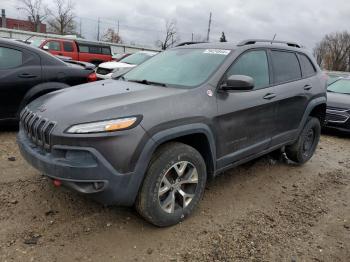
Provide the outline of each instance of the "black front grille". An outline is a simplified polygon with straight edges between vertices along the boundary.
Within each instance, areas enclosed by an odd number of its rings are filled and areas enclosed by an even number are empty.
[[[98,67],[96,71],[97,74],[106,75],[112,72],[113,70],[114,69],[109,69]]]
[[[51,121],[31,111],[27,107],[21,112],[20,119],[20,123],[21,127],[25,132],[29,139],[36,145],[41,147],[47,151],[51,151],[51,134],[56,123]]]

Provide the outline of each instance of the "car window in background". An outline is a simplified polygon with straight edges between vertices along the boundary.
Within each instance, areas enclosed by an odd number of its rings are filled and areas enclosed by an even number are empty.
[[[204,82],[215,72],[225,59],[230,52],[230,50],[215,49],[176,49],[163,52],[155,56],[151,59],[140,65],[124,75],[125,80],[135,80],[139,81],[146,80],[152,82],[164,83],[164,84],[188,88],[198,86]]]
[[[121,62],[133,65],[138,65],[142,63],[152,57],[152,55],[145,53],[135,53],[125,58],[120,60],[119,62]]]
[[[251,51],[242,55],[231,67],[226,74],[226,77],[229,77],[231,75],[244,75],[249,76],[253,78],[255,82],[255,89],[263,88],[269,86],[269,77],[268,62],[266,52],[262,50],[257,51]]]
[[[304,77],[309,77],[315,75],[316,71],[310,60],[305,55],[301,54],[299,54],[299,59],[302,71],[303,78]]]
[[[79,46],[79,51],[83,53],[89,53],[89,47],[88,46],[80,45]]]
[[[331,92],[346,94],[350,94],[350,80],[346,79],[341,79],[337,81],[328,86],[327,90]]]
[[[274,74],[274,83],[277,84],[296,80],[301,78],[301,72],[299,63],[295,53],[291,52],[277,51],[272,51],[272,62]]]
[[[45,45],[47,45],[49,50],[52,51],[61,51],[60,42],[56,41],[50,41]]]
[[[110,48],[106,47],[102,47],[102,54],[109,55],[111,55],[111,51]]]
[[[72,42],[68,42],[64,41],[63,43],[63,47],[64,51],[69,52],[73,52],[74,50],[73,44]]]
[[[45,41],[43,40],[35,39],[31,41],[30,45],[37,47],[38,47]]]
[[[21,65],[22,65],[23,60],[23,56],[22,52],[14,49],[2,47],[0,47],[0,69],[7,69],[17,67]]]
[[[97,54],[101,54],[101,47],[94,46],[90,46],[89,49],[89,53]]]

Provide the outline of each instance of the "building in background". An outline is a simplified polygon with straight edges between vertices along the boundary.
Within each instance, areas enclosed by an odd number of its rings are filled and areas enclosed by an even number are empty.
[[[4,28],[21,30],[28,31],[43,33],[46,33],[46,24],[41,23],[37,25],[33,22],[28,19],[29,20],[24,20],[9,18],[7,18],[5,13],[5,9],[1,9],[1,21],[0,26]]]

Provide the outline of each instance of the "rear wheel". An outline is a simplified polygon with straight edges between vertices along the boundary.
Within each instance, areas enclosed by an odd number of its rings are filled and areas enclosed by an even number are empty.
[[[144,181],[136,202],[136,208],[140,215],[153,224],[157,226],[170,226],[178,223],[191,214],[193,210],[197,205],[203,194],[207,178],[205,162],[199,152],[187,145],[180,143],[169,143],[158,149],[153,158],[150,164]]]
[[[293,145],[286,147],[286,154],[289,159],[299,164],[303,164],[307,162],[313,155],[315,151],[318,144],[320,138],[321,128],[319,119],[313,117],[309,117],[303,129],[299,138]]]

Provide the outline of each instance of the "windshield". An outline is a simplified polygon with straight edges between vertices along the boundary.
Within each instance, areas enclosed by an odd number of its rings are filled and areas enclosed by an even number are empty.
[[[161,53],[153,58],[124,75],[124,80],[142,81],[146,80],[150,82],[162,83],[167,85],[171,85],[187,87],[193,87],[201,84],[210,77],[211,74],[219,67],[230,52],[229,50],[209,49],[175,49]]]
[[[350,94],[350,80],[348,79],[341,79],[328,86],[327,90],[331,92],[341,93],[346,94]]]
[[[151,54],[143,53],[135,53],[125,58],[120,60],[119,62],[121,62],[134,65],[138,65],[142,63],[152,57],[152,55]]]

